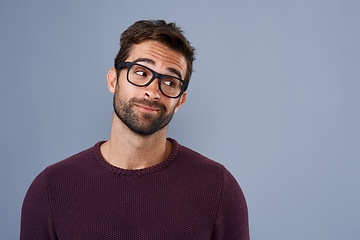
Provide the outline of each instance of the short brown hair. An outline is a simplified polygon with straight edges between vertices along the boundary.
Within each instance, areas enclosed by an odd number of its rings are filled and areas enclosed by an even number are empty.
[[[193,69],[192,65],[195,58],[195,50],[190,44],[183,34],[183,32],[180,28],[176,26],[175,22],[171,23],[167,23],[163,20],[142,20],[136,22],[127,29],[121,34],[120,41],[120,49],[114,61],[114,65],[119,75],[120,69],[119,64],[127,59],[132,46],[135,44],[138,44],[146,40],[153,40],[158,41],[164,44],[171,49],[180,53],[184,55],[187,63],[187,71],[184,80],[189,82]]]

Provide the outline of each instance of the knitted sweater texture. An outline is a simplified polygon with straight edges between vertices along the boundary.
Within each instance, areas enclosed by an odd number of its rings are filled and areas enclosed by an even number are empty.
[[[238,240],[249,239],[248,217],[246,204],[244,196],[234,177],[221,165],[179,144],[174,139],[169,139],[173,145],[171,153],[167,159],[159,164],[148,168],[137,170],[127,170],[118,168],[108,163],[102,156],[100,152],[101,141],[92,147],[69,158],[50,166],[37,176],[31,185],[25,197],[22,210],[21,229],[20,240],[27,240],[93,240],[148,240],[197,239],[202,240],[211,239]]]

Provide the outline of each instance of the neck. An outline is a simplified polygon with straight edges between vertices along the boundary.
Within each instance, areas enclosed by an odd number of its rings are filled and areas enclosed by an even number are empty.
[[[132,132],[114,113],[111,132],[111,136],[109,140],[103,144],[102,144],[100,149],[102,154],[106,161],[115,166],[124,169],[134,170],[137,169],[141,169],[153,166],[165,160],[171,152],[171,143],[166,138],[167,130],[167,126],[153,134],[148,136],[143,136]]]

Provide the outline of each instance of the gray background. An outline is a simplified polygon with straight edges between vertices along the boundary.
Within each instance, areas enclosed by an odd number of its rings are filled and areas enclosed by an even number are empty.
[[[155,0],[149,1],[1,1],[0,3],[0,37],[1,171],[0,225],[1,239],[18,239],[21,205],[27,189],[35,176],[47,166],[94,145],[97,141],[109,139],[112,113],[112,95],[107,91],[106,74],[117,52],[120,33],[128,26],[138,19],[161,18],[178,23],[197,50],[195,69],[188,93],[188,101],[175,116],[168,135],[185,145],[225,165],[237,179],[248,201],[251,239],[358,239],[360,233],[359,222],[360,210],[359,171],[360,109],[359,105],[360,33],[360,2],[353,0],[292,0],[184,1]]]

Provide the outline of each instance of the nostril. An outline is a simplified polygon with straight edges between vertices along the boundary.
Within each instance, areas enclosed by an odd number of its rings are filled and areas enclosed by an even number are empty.
[[[153,85],[154,83],[149,84],[151,85],[146,86],[145,90],[144,92],[146,97],[154,99],[159,99],[160,97],[160,90],[157,84]]]

